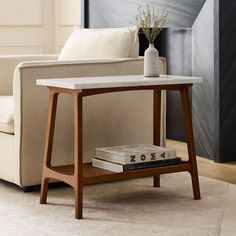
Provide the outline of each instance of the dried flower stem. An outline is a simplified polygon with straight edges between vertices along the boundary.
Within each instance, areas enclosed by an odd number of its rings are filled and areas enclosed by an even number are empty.
[[[166,9],[161,12],[160,11],[156,12],[153,6],[150,6],[148,3],[145,7],[139,6],[138,9],[137,13],[135,17],[136,23],[138,28],[140,28],[147,39],[148,39],[149,43],[154,43],[154,42],[158,35],[161,31],[164,26],[165,26],[167,21],[166,21],[168,13]]]

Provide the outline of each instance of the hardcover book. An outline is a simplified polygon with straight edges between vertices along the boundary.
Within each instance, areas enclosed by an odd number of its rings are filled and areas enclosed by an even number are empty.
[[[93,158],[92,161],[92,166],[99,168],[100,168],[115,172],[122,172],[127,171],[144,169],[165,166],[180,164],[181,163],[181,159],[180,158],[176,158],[163,160],[158,160],[156,161],[139,163],[122,165],[122,164],[115,163],[98,159],[97,158]]]
[[[162,147],[153,145],[145,144],[135,144],[133,145],[128,145],[109,147],[100,148],[96,148],[96,152],[95,156],[98,160],[99,159],[116,163],[125,165],[126,164],[132,164],[137,163],[150,162],[160,160],[164,160],[176,158],[176,152],[175,150]]]

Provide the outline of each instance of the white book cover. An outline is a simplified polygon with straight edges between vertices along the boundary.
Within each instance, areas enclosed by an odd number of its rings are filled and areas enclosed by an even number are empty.
[[[160,160],[171,159],[176,158],[176,152],[174,149],[170,149],[158,146],[147,144],[136,144],[132,145],[128,145],[118,146],[99,148],[96,148],[96,153],[95,157],[99,159],[100,159],[117,163],[122,164],[131,164],[145,162],[155,161]]]
[[[92,160],[92,166],[99,168],[104,169],[115,172],[123,172],[123,166],[121,164],[117,164],[110,162],[105,161],[94,158]]]

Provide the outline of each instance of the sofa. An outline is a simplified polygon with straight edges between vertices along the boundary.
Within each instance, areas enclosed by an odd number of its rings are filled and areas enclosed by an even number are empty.
[[[70,61],[58,60],[58,55],[26,55],[24,56],[0,56],[0,178],[18,185],[23,188],[40,184],[41,180],[45,135],[47,119],[48,97],[48,92],[47,88],[36,85],[36,79],[70,77],[83,77],[94,76],[143,74],[143,58],[123,58]],[[84,118],[84,162],[90,162],[94,154],[94,148],[98,147],[136,143],[152,143],[152,91],[132,91],[130,92],[123,92],[91,96],[84,98]],[[63,95],[59,97],[53,151],[53,165],[64,165],[73,163],[73,110],[71,97],[67,95]],[[162,144],[164,144],[165,136],[165,98],[162,105],[163,106],[162,119]],[[166,74],[166,63],[164,58],[160,58],[160,73]]]

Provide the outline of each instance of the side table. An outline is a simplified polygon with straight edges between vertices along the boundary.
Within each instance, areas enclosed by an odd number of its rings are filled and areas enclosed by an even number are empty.
[[[36,84],[48,87],[50,94],[49,100],[48,117],[45,146],[40,202],[45,205],[47,201],[48,183],[50,178],[62,181],[73,187],[75,192],[75,218],[82,219],[83,199],[83,185],[97,183],[141,177],[153,176],[153,183],[154,187],[160,187],[160,175],[170,173],[188,171],[191,176],[194,199],[200,199],[200,192],[197,167],[195,150],[193,133],[191,108],[189,100],[189,88],[195,83],[201,83],[203,79],[196,77],[173,76],[163,75],[159,77],[145,77],[138,75],[133,76],[116,76],[94,77],[67,78],[55,79],[38,79]],[[119,173],[93,167],[90,163],[83,164],[83,135],[82,131],[83,125],[82,115],[83,111],[82,104],[83,97],[114,92],[129,91],[136,90],[153,90],[153,145],[160,145],[160,127],[161,105],[161,90],[172,90],[179,91],[181,96],[187,140],[189,160],[183,161],[178,165],[160,167],[130,171]],[[51,162],[54,131],[55,122],[58,96],[62,93],[67,93],[73,96],[74,108],[74,164],[65,166],[52,166]]]

